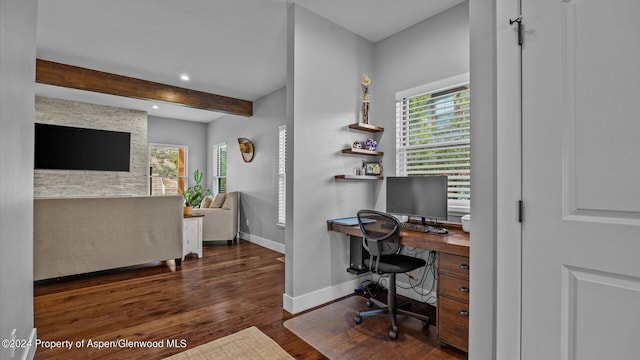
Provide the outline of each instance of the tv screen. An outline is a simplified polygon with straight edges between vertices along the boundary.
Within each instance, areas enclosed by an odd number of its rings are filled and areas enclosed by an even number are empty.
[[[126,172],[130,171],[130,133],[44,124],[35,123],[35,169],[80,170],[121,171]]]
[[[388,213],[401,215],[416,216],[433,219],[446,220],[447,216],[448,180],[447,176],[413,176],[411,177],[387,177],[386,208]]]

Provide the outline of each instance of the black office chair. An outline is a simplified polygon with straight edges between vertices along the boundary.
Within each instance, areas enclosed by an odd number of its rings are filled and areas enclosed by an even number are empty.
[[[398,254],[400,247],[399,241],[400,225],[396,218],[388,214],[372,210],[360,210],[357,214],[358,222],[363,236],[363,245],[370,255],[368,259],[364,260],[366,266],[373,272],[380,274],[389,274],[388,298],[387,305],[371,297],[366,304],[371,307],[375,304],[381,307],[380,309],[361,311],[355,317],[356,324],[361,324],[362,317],[388,313],[392,324],[392,329],[389,333],[389,337],[394,340],[398,338],[398,331],[397,314],[401,314],[422,320],[424,326],[429,326],[430,321],[429,317],[409,311],[402,305],[398,307],[396,297],[396,273],[406,273],[427,265],[425,260],[405,255]]]

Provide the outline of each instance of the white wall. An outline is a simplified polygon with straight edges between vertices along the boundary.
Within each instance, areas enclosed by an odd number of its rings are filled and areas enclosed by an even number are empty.
[[[0,0],[0,96],[0,275],[0,339],[11,339],[11,330],[16,329],[16,339],[28,339],[34,333],[33,324],[33,176],[34,154],[34,100],[37,0]],[[10,359],[10,350],[0,346],[0,359]],[[17,349],[15,358],[22,358],[29,349]]]
[[[471,174],[472,178],[471,191],[473,198],[471,204],[471,211],[473,215],[473,231],[471,235],[470,262],[470,327],[469,350],[470,359],[496,359],[496,315],[498,311],[496,307],[496,239],[498,179],[496,174],[497,144],[497,100],[496,85],[498,70],[496,64],[497,55],[496,50],[496,0],[473,0],[470,7],[471,89],[471,106],[473,110],[471,126]],[[512,353],[507,359],[516,359],[519,353]],[[508,18],[501,18],[501,22],[506,25]]]
[[[147,123],[147,135],[148,143],[179,145],[184,145],[188,146],[187,162],[187,174],[189,186],[195,185],[193,178],[193,172],[198,168],[203,174],[203,181],[202,185],[206,185],[207,173],[207,130],[208,124],[153,116],[148,116]]]
[[[335,181],[334,175],[354,172],[353,167],[361,163],[362,157],[343,155],[339,151],[364,135],[360,132],[350,131],[347,124],[358,122],[361,102],[360,78],[364,73],[373,74],[374,66],[373,44],[354,34],[299,6],[295,5],[289,8],[288,27],[288,54],[287,115],[293,122],[293,131],[289,132],[294,141],[291,145],[292,179],[290,186],[289,222],[286,234],[286,276],[284,306],[287,311],[297,312],[352,292],[358,279],[344,271],[348,266],[348,242],[344,235],[329,233],[326,228],[326,219],[355,215],[358,209],[373,207],[372,195],[373,181]]]
[[[469,35],[469,3],[465,2],[442,13],[421,22],[376,44],[375,51],[376,70],[372,81],[373,95],[371,109],[373,121],[386,129],[379,144],[379,150],[384,151],[383,166],[387,176],[394,176],[396,171],[395,124],[395,93],[442,79],[469,72],[470,66]],[[386,207],[386,194],[384,186],[379,186],[375,194],[377,208],[383,211]]]
[[[231,115],[222,117],[211,122],[208,127],[207,134],[207,183],[212,186],[212,146],[226,141],[227,147],[227,177],[228,191],[240,191],[240,225],[241,237],[277,251],[284,252],[285,230],[277,227],[278,197],[278,127],[287,123],[285,112],[286,102],[286,89],[282,88],[254,102],[254,115],[249,118]],[[239,137],[249,138],[255,146],[253,161],[246,163],[241,158],[238,142]]]

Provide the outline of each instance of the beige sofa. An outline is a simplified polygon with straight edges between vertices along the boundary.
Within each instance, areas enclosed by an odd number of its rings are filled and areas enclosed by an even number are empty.
[[[34,280],[39,280],[116,268],[172,259],[180,259],[182,255],[182,222],[183,200],[182,196],[158,196],[154,197],[126,197],[34,199]]]
[[[221,208],[198,208],[193,210],[194,213],[200,213],[204,215],[203,226],[203,241],[213,241],[224,240],[231,241],[238,238],[239,220],[239,192],[228,192]]]

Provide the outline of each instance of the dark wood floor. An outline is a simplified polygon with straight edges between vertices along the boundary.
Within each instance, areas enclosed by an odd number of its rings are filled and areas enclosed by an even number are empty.
[[[36,283],[34,289],[35,326],[40,341],[72,341],[71,349],[38,347],[35,359],[160,359],[186,349],[167,346],[169,339],[185,341],[189,349],[254,325],[272,338],[296,359],[325,359],[325,357],[285,328],[282,323],[293,316],[282,309],[282,296],[284,292],[284,263],[277,260],[281,254],[242,240],[240,245],[223,245],[205,246],[203,259],[188,257],[177,272],[173,263],[150,265]],[[131,341],[164,341],[162,346],[147,348],[120,347],[100,349],[86,347],[90,339],[94,344],[120,339]],[[77,341],[85,341],[82,348],[77,347]],[[461,354],[459,359],[467,358]]]

